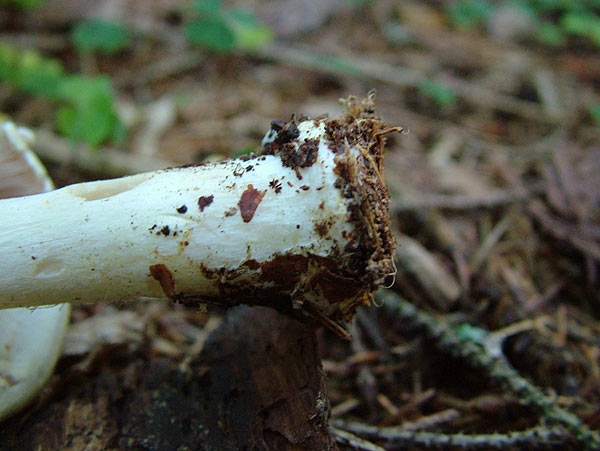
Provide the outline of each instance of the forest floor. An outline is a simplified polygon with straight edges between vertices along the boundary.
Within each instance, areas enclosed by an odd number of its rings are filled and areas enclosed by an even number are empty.
[[[234,3],[248,8],[273,31],[274,39],[256,49],[217,53],[190,46],[181,30],[189,12],[174,0],[76,2],[49,0],[36,10],[0,6],[0,41],[58,59],[69,73],[107,74],[115,91],[116,108],[128,133],[118,144],[106,142],[93,149],[74,145],[55,130],[54,101],[22,93],[9,85],[0,85],[0,111],[38,132],[37,150],[58,185],[234,156],[257,147],[273,119],[288,120],[292,114],[337,115],[344,108],[337,99],[377,90],[377,111],[388,125],[403,127],[403,132],[388,136],[385,176],[392,195],[392,219],[398,244],[394,285],[377,295],[377,305],[360,309],[350,328],[350,343],[322,329],[317,334],[330,409],[330,433],[340,449],[583,449],[593,449],[600,444],[600,188],[600,48],[583,36],[571,36],[559,47],[532,38],[532,25],[506,6],[467,29],[451,22],[445,2],[244,0]],[[76,309],[53,387],[103,372],[102,365],[125,365],[128,356],[160,362],[164,372],[185,369],[204,346],[208,335],[226,321],[224,311],[197,312],[156,302],[107,305]],[[76,23],[98,15],[124,24],[134,35],[127,47],[113,54],[76,52],[69,34]],[[85,448],[72,429],[72,449]],[[130,442],[132,448],[160,449],[147,444]],[[113,438],[110,447],[126,447]],[[557,20],[555,11],[544,20]]]

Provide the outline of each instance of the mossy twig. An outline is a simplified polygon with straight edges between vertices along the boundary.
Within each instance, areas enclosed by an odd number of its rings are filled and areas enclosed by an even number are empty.
[[[394,315],[422,331],[435,341],[437,348],[455,357],[466,361],[473,367],[484,371],[490,379],[514,393],[521,401],[539,411],[541,418],[541,422],[551,427],[555,425],[563,427],[586,449],[593,450],[600,449],[600,433],[591,430],[575,415],[556,405],[554,399],[548,396],[539,388],[520,375],[507,361],[502,355],[492,352],[489,346],[459,336],[455,331],[442,321],[419,309],[390,290],[380,290],[375,297]],[[549,434],[550,429],[538,428],[536,434],[543,432]],[[539,435],[530,435],[530,438],[540,440]]]

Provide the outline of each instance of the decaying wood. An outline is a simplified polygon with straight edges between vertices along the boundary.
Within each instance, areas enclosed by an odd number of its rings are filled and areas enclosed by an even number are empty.
[[[0,432],[0,449],[45,450],[87,449],[92,450],[117,449],[211,449],[228,450],[247,449],[318,450],[337,449],[327,427],[329,408],[315,334],[312,328],[267,308],[236,307],[229,312],[223,324],[210,335],[202,353],[190,363],[189,370],[181,371],[176,361],[163,358],[146,358],[144,349],[132,352],[122,348],[108,348],[101,358],[84,373],[73,371],[65,362],[55,377],[52,392],[46,403],[35,407],[25,415],[5,422]]]

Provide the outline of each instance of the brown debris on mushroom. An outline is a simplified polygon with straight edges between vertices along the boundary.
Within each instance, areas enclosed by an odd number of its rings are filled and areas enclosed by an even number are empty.
[[[238,204],[238,206],[244,222],[250,222],[254,216],[255,213],[265,194],[266,194],[266,190],[260,191],[254,188],[252,184],[249,184],[246,190],[243,192]]]

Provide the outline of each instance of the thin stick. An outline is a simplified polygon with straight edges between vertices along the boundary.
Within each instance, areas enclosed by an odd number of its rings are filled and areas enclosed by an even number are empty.
[[[539,449],[545,449],[549,447],[564,446],[571,442],[571,438],[563,429],[548,427],[537,427],[523,431],[513,432],[505,434],[496,433],[490,434],[452,434],[406,430],[399,427],[378,427],[356,422],[344,422],[337,420],[332,424],[339,430],[344,430],[365,439],[370,440],[384,441],[387,445],[410,448],[415,447],[431,449],[510,449],[514,448]]]

